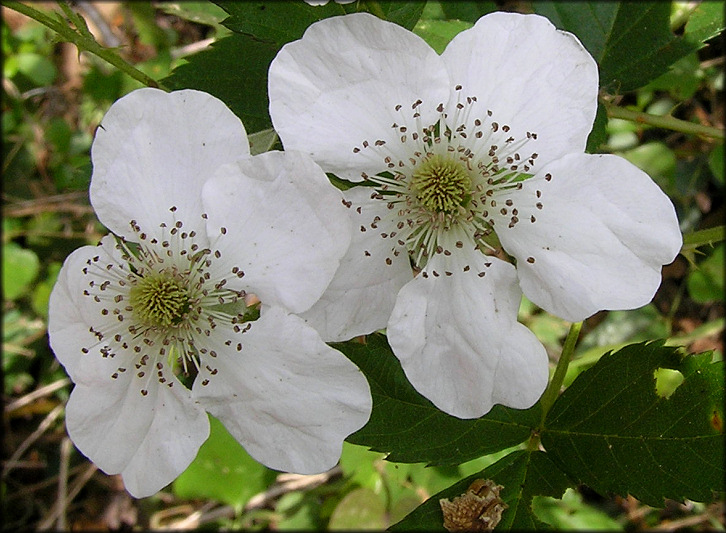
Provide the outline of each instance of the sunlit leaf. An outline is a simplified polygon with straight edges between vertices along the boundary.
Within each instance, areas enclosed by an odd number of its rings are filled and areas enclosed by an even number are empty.
[[[560,530],[600,531],[623,531],[623,526],[603,511],[584,502],[581,495],[572,488],[568,488],[560,499],[544,496],[535,496],[532,506],[536,516],[541,520]]]
[[[542,434],[542,442],[548,453],[562,470],[602,494],[613,492],[624,496],[631,494],[650,506],[662,506],[664,498],[709,501],[714,491],[723,490],[724,469],[723,430],[723,362],[711,363],[711,354],[686,355],[678,348],[663,346],[662,341],[632,345],[602,357],[596,365],[581,375],[558,399],[548,414]],[[656,393],[656,372],[660,367],[679,371],[685,379],[667,398]]]
[[[201,447],[196,458],[190,465],[173,483],[174,492],[178,498],[200,498],[217,500],[236,507],[241,507],[254,495],[265,490],[275,479],[276,473],[252,459],[238,442],[232,437],[218,420],[210,416],[211,429],[209,438]]]
[[[368,529],[381,530],[385,528],[387,521],[385,504],[381,497],[368,488],[358,488],[347,494],[337,505],[330,518],[328,528],[332,530],[340,529],[355,530],[361,530]]]
[[[4,299],[13,300],[23,295],[29,289],[31,284],[38,274],[40,266],[40,262],[36,253],[32,250],[23,248],[16,243],[11,242],[3,245],[2,258],[2,289]]]

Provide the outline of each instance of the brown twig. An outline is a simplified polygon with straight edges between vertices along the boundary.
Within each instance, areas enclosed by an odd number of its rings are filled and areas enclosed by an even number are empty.
[[[5,467],[2,474],[2,478],[5,479],[10,472],[17,466],[18,460],[22,455],[53,423],[63,412],[64,408],[64,404],[60,404],[53,409],[45,418],[38,427],[15,451],[12,455],[5,463]]]
[[[96,464],[89,464],[82,474],[75,479],[66,497],[64,504],[66,507],[74,499],[97,470]],[[56,502],[46,516],[36,528],[40,531],[51,529],[53,523],[62,512],[64,511],[65,507],[61,508],[58,501]]]
[[[4,407],[4,413],[9,413],[24,407],[38,399],[51,394],[71,383],[69,378],[64,378],[44,386],[19,398]]]

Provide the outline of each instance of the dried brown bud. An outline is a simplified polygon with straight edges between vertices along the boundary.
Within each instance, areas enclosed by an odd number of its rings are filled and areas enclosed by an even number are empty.
[[[499,496],[502,486],[495,484],[492,480],[476,479],[465,493],[451,501],[447,499],[440,499],[439,501],[444,517],[443,525],[449,532],[470,531],[491,531],[500,522],[503,511],[508,507]]]

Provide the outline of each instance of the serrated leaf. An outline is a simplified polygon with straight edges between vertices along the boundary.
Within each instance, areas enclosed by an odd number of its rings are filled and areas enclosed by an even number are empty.
[[[618,2],[568,2],[540,1],[532,4],[535,12],[546,17],[558,28],[575,34],[594,58],[599,61],[602,57],[608,41],[612,33],[618,10],[620,6]]]
[[[434,531],[443,530],[443,514],[438,501],[443,498],[451,500],[466,492],[472,482],[477,479],[491,480],[503,487],[500,493],[501,499],[508,505],[497,528],[516,530],[545,529],[547,525],[538,520],[532,510],[532,498],[537,495],[559,498],[572,483],[562,471],[542,452],[516,451],[506,456],[489,467],[458,482],[433,496],[391,528],[392,531],[415,530],[423,530]]]
[[[718,34],[724,28],[722,6],[712,2],[702,2],[692,14],[682,36],[675,36],[670,29],[671,2],[536,2],[532,4],[537,13],[548,17],[558,28],[574,33],[600,65],[600,85],[610,91],[623,92],[639,88],[663,74],[681,58],[701,48],[706,40]]]
[[[709,501],[713,491],[723,490],[724,469],[723,436],[723,362],[711,363],[711,354],[683,355],[681,349],[663,346],[662,341],[631,345],[602,357],[596,365],[582,374],[557,400],[548,414],[542,434],[542,444],[563,471],[601,493],[631,494],[647,505],[663,506],[663,499]],[[685,378],[669,398],[656,394],[656,372],[660,367],[679,371]]]
[[[257,39],[272,42],[281,46],[286,43],[300,38],[306,29],[313,23],[333,16],[337,16],[356,11],[357,4],[342,5],[332,1],[322,6],[311,6],[300,0],[290,0],[271,2],[267,1],[249,2],[215,2],[231,16],[223,22],[224,26],[235,32],[251,35]],[[424,7],[424,2],[406,1],[377,2],[386,20],[396,23],[408,29],[412,29],[420,17]]]
[[[540,413],[539,403],[527,410],[518,410],[497,405],[486,415],[480,419],[465,420],[454,417],[442,412],[415,390],[407,380],[398,360],[392,352],[384,336],[379,334],[367,336],[367,344],[350,342],[332,345],[356,363],[369,381],[373,399],[373,410],[370,420],[363,428],[346,439],[352,443],[367,446],[376,451],[389,453],[388,460],[395,462],[421,462],[440,465],[460,464],[469,460],[521,443],[529,437],[532,429],[539,423]]]
[[[220,99],[241,119],[248,133],[253,133],[272,127],[268,112],[267,81],[267,70],[278,49],[274,44],[259,41],[249,36],[235,33],[212,44],[209,48],[189,57],[188,62],[176,68],[162,83],[173,90],[186,89],[195,89],[207,92]]]
[[[281,2],[216,2],[229,16],[222,24],[234,33],[212,44],[210,48],[188,57],[186,63],[176,68],[162,83],[173,90],[184,89],[195,89],[207,92],[224,101],[243,122],[248,133],[253,133],[272,127],[268,111],[267,80],[269,66],[279,50],[286,43],[300,38],[310,24],[328,17],[345,14],[352,4],[345,6],[332,2],[324,6],[311,6],[300,0]],[[380,6],[389,19],[410,28],[414,26],[423,8],[423,2],[381,2]]]
[[[210,436],[201,447],[195,459],[173,483],[174,492],[178,498],[196,498],[213,499],[240,508],[254,495],[265,490],[275,479],[276,473],[251,458],[240,444],[232,437],[218,420],[210,416]]]

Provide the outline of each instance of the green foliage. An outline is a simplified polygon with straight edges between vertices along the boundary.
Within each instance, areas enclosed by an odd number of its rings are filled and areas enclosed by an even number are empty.
[[[200,449],[195,459],[173,483],[174,494],[182,498],[203,498],[214,499],[236,507],[240,508],[254,495],[265,490],[275,478],[275,472],[265,467],[249,456],[240,444],[232,437],[218,420],[210,416],[210,436]]]
[[[639,88],[663,74],[677,61],[702,47],[705,41],[719,33],[724,28],[722,8],[717,2],[702,2],[691,16],[682,36],[674,36],[670,26],[671,4],[666,2],[536,2],[532,5],[536,12],[548,17],[557,27],[575,33],[600,65],[601,86],[612,92],[623,92]]]
[[[417,530],[438,531],[443,529],[443,516],[438,500],[445,498],[452,499],[466,492],[471,483],[477,479],[488,479],[503,487],[499,496],[509,507],[504,512],[498,528],[517,530],[542,529],[547,527],[534,514],[532,508],[532,499],[536,495],[558,497],[562,495],[571,482],[552,462],[545,453],[537,451],[533,452],[519,451],[512,453],[485,469],[462,480],[433,496],[390,530],[394,531]]]
[[[497,405],[483,418],[472,420],[463,420],[444,413],[436,408],[410,385],[398,361],[382,335],[375,334],[368,336],[366,344],[349,343],[334,345],[359,366],[368,379],[373,397],[373,410],[370,420],[363,428],[348,438],[349,442],[365,445],[375,450],[389,453],[388,460],[398,462],[423,462],[442,465],[457,464],[518,444],[528,438],[532,427],[536,426],[540,416],[539,405],[527,410],[518,410]]]
[[[211,48],[189,58],[187,63],[176,69],[163,83],[172,89],[192,88],[205,91],[223,100],[242,120],[249,134],[272,127],[268,112],[267,83],[267,72],[270,64],[281,47],[288,42],[299,39],[310,24],[328,17],[341,15],[356,8],[331,2],[324,6],[311,6],[300,0],[275,2],[219,2],[220,6],[230,15],[223,23],[233,34],[215,42]],[[414,26],[423,9],[423,2],[379,2],[380,7],[388,19],[410,29]]]
[[[4,298],[14,300],[28,291],[32,283],[38,274],[40,267],[40,263],[37,254],[31,250],[24,248],[13,242],[3,245],[2,258],[2,271],[3,293]]]
[[[697,269],[690,273],[687,280],[687,285],[689,293],[694,300],[701,303],[716,301],[723,301],[725,297],[724,286],[724,245],[722,244],[714,249],[707,258],[698,263]]]
[[[542,434],[542,443],[553,461],[572,478],[586,484],[602,494],[613,492],[624,496],[630,494],[651,506],[662,506],[664,498],[709,501],[715,491],[722,490],[724,474],[723,435],[723,363],[711,363],[711,353],[689,356],[678,349],[652,342],[632,345],[601,358],[595,366],[582,374],[558,399],[547,416]],[[669,397],[659,396],[656,392],[654,372],[661,367],[679,371],[685,379]]]
[[[532,506],[535,513],[540,519],[559,530],[601,531],[623,531],[622,525],[602,511],[585,503],[580,494],[568,487],[561,499],[543,496],[535,496]]]

